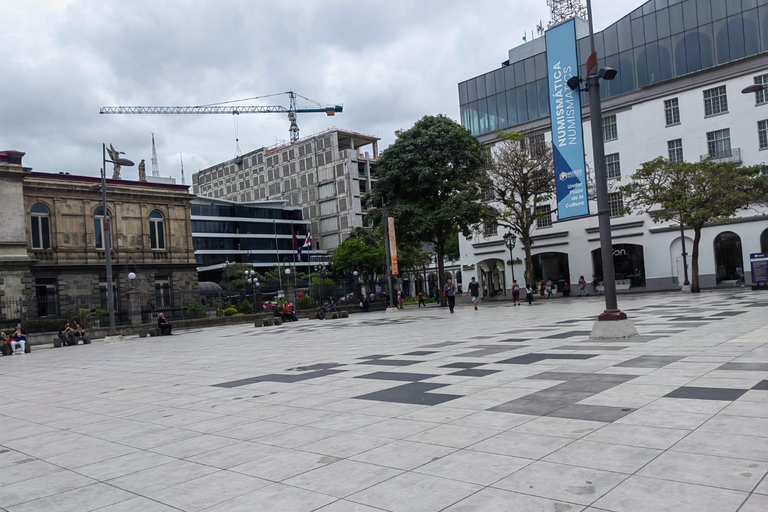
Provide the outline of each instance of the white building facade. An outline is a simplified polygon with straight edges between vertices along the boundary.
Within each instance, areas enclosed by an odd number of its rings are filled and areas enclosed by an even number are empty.
[[[768,6],[756,1],[730,2],[651,0],[595,36],[601,66],[611,66],[619,72],[614,82],[602,82],[603,130],[611,204],[614,263],[618,289],[658,290],[679,288],[683,281],[682,239],[678,223],[654,223],[649,215],[619,215],[623,199],[617,190],[643,163],[659,157],[696,162],[705,157],[747,165],[764,164],[768,158],[768,92],[741,94],[748,85],[768,83]],[[497,130],[524,132],[551,141],[545,45],[543,37],[511,50],[502,68],[458,84],[463,125],[490,147],[495,146]],[[590,201],[590,216],[559,222],[553,200],[550,215],[541,219],[533,232],[534,278],[570,284],[575,291],[579,277],[602,276],[596,202]],[[706,226],[700,243],[699,272],[701,287],[734,286],[737,266],[743,268],[750,284],[749,254],[768,251],[768,209],[754,208],[740,212],[731,222]],[[513,274],[523,284],[524,254],[519,242],[513,250],[515,265],[502,238],[504,229],[488,225],[484,231],[460,243],[465,281],[476,275],[487,294],[508,294]],[[582,94],[585,158],[589,169],[593,169],[589,112],[586,95]],[[584,63],[589,55],[585,23],[578,19],[576,28],[579,62]],[[689,263],[693,244],[693,230],[684,232]]]

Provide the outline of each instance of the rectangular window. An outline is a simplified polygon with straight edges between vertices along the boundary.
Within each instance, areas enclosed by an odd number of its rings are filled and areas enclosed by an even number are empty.
[[[768,149],[768,120],[762,120],[758,122],[759,149]]]
[[[619,217],[623,215],[623,208],[624,210],[623,202],[623,198],[621,192],[613,192],[609,194],[609,201],[610,217]]]
[[[766,98],[766,93],[765,88],[756,92],[756,104],[759,105],[766,103],[768,101]],[[754,83],[758,85],[768,85],[768,74],[764,74],[756,77],[754,77]]]
[[[718,159],[731,157],[732,153],[731,150],[730,131],[729,129],[707,132],[708,155],[714,159]]]
[[[498,227],[496,223],[485,223],[484,226],[484,237],[487,237],[485,238],[496,236],[497,234]]]
[[[167,276],[155,276],[156,307],[171,307],[171,296],[170,281]]]
[[[726,86],[720,86],[715,88],[702,91],[703,92],[705,112],[705,116],[709,116],[728,112]]]
[[[682,139],[675,139],[668,141],[668,157],[669,161],[674,162],[684,162],[683,154]]]
[[[536,217],[537,228],[547,228],[552,226],[552,220],[551,207],[548,203],[547,205],[541,205],[536,207],[537,219]]]
[[[678,98],[671,98],[673,99],[665,100],[664,103],[666,126],[670,126],[675,125],[680,123],[680,118]]]
[[[619,153],[613,153],[605,156],[605,163],[607,178],[610,179],[621,179],[620,158]]]
[[[617,121],[615,115],[611,115],[603,118],[602,123],[603,137],[604,141],[609,141],[618,139]]]

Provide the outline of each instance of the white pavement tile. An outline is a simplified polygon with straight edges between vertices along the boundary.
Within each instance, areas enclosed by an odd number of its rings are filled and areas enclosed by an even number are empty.
[[[563,418],[551,417],[540,417],[514,428],[510,431],[516,432],[540,435],[546,435],[576,439],[583,437],[601,428],[607,424],[603,422]]]
[[[629,474],[633,473],[658,456],[663,451],[654,449],[578,440],[547,456],[545,461]]]
[[[452,425],[442,425],[411,436],[405,440],[458,448],[463,448],[494,436],[500,433],[500,431],[473,427],[464,427]]]
[[[352,495],[346,498],[350,501],[356,502],[394,512],[437,512],[482,489],[480,486],[416,473],[406,473]]]
[[[580,512],[585,508],[580,505],[534,496],[490,488],[487,488],[445,509],[445,512],[564,512]]]
[[[573,439],[560,437],[529,434],[512,431],[508,431],[476,444],[472,445],[469,449],[490,453],[495,453],[512,456],[533,459],[539,459],[573,442]]]
[[[551,499],[584,505],[589,505],[612,489],[628,477],[624,474],[539,461],[532,464],[495,483],[493,487]]]
[[[354,456],[350,459],[403,470],[412,470],[418,467],[429,463],[456,451],[456,448],[399,440],[375,449]]]
[[[768,508],[768,496],[764,495],[756,494],[751,495],[746,502],[738,512],[765,512]]]
[[[0,487],[0,507],[7,508],[22,503],[53,495],[78,488],[95,483],[97,481],[66,470],[63,470],[52,474],[18,482],[14,484]]]
[[[242,442],[237,444],[209,451],[189,458],[189,461],[211,466],[222,469],[227,469],[271,455],[283,452],[282,448],[262,444],[247,442]]]
[[[222,503],[204,511],[206,512],[311,512],[338,499],[331,496],[281,484],[274,484]]]
[[[605,426],[583,438],[584,440],[589,441],[617,444],[647,448],[653,448],[665,450],[669,448],[689,434],[691,431],[685,430],[652,427],[637,425],[629,425],[613,423]]]
[[[632,476],[593,504],[596,508],[619,512],[735,512],[748,495],[742,492],[636,476]]]
[[[91,485],[75,489],[32,501],[10,508],[8,512],[39,512],[44,511],[67,512],[89,512],[118,503],[124,502],[135,497],[133,494],[102,483]]]
[[[168,463],[177,459],[163,455],[145,451],[139,451],[133,453],[84,466],[77,468],[78,473],[103,481]]]
[[[270,485],[268,481],[223,470],[218,472],[195,479],[158,491],[148,492],[146,496],[158,501],[189,512],[194,512],[205,509]]]
[[[489,485],[517,471],[531,463],[530,459],[521,458],[468,450],[460,450],[416,469],[415,472],[481,485]]]
[[[231,471],[277,482],[320,467],[337,462],[338,458],[301,451],[284,449],[277,453],[230,468]]]
[[[106,481],[111,485],[137,494],[143,495],[149,492],[159,490],[217,472],[217,468],[180,460],[143,470]]]
[[[768,471],[768,463],[740,459],[674,452],[667,452],[662,454],[639,471],[638,475],[655,478],[749,492],[761,481]]]
[[[345,460],[322,467],[283,481],[285,484],[303,488],[308,490],[342,498],[387,480],[401,474],[402,471],[360,462]]]

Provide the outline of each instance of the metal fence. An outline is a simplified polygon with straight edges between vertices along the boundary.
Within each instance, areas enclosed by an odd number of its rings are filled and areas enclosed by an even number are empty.
[[[258,302],[262,302],[262,312],[271,310],[284,300],[295,302],[298,309],[316,308],[331,296],[338,303],[356,303],[359,299],[359,294],[364,292],[369,301],[384,301],[384,282],[362,282],[349,278],[295,279],[287,275],[283,283],[273,284],[266,283],[258,288],[250,286],[239,290],[221,291],[214,295],[206,295],[190,290],[172,290],[168,288],[153,292],[136,292],[143,323],[155,323],[160,312],[169,320],[179,320],[254,313]],[[0,297],[0,329],[10,329],[20,322],[28,332],[43,332],[60,330],[64,323],[78,321],[86,327],[107,326],[109,322],[106,293],[92,295],[45,295],[26,297]],[[129,306],[127,294],[115,295],[115,318],[118,325],[130,324]]]

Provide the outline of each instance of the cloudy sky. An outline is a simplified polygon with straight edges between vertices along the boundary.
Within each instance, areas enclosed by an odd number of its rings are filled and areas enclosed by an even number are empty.
[[[194,171],[236,156],[234,116],[153,116],[99,115],[101,105],[199,105],[292,90],[323,103],[344,103],[344,112],[331,119],[322,114],[300,114],[298,122],[304,136],[333,126],[381,136],[383,148],[393,140],[395,130],[409,127],[424,114],[445,114],[458,120],[458,82],[499,67],[508,52],[550,15],[545,0],[217,0],[0,0],[3,22],[0,26],[0,148],[26,151],[25,164],[39,171],[97,175],[101,164],[101,142],[111,143],[134,161],[144,158],[150,173],[151,132],[155,132],[161,175],[179,177],[179,152],[183,152],[188,184]],[[287,140],[289,123],[283,114],[239,115],[239,140],[243,152]],[[594,0],[595,23],[598,30],[642,4],[644,0]],[[288,105],[286,95],[246,104]],[[123,178],[134,178],[136,169],[124,169]]]

